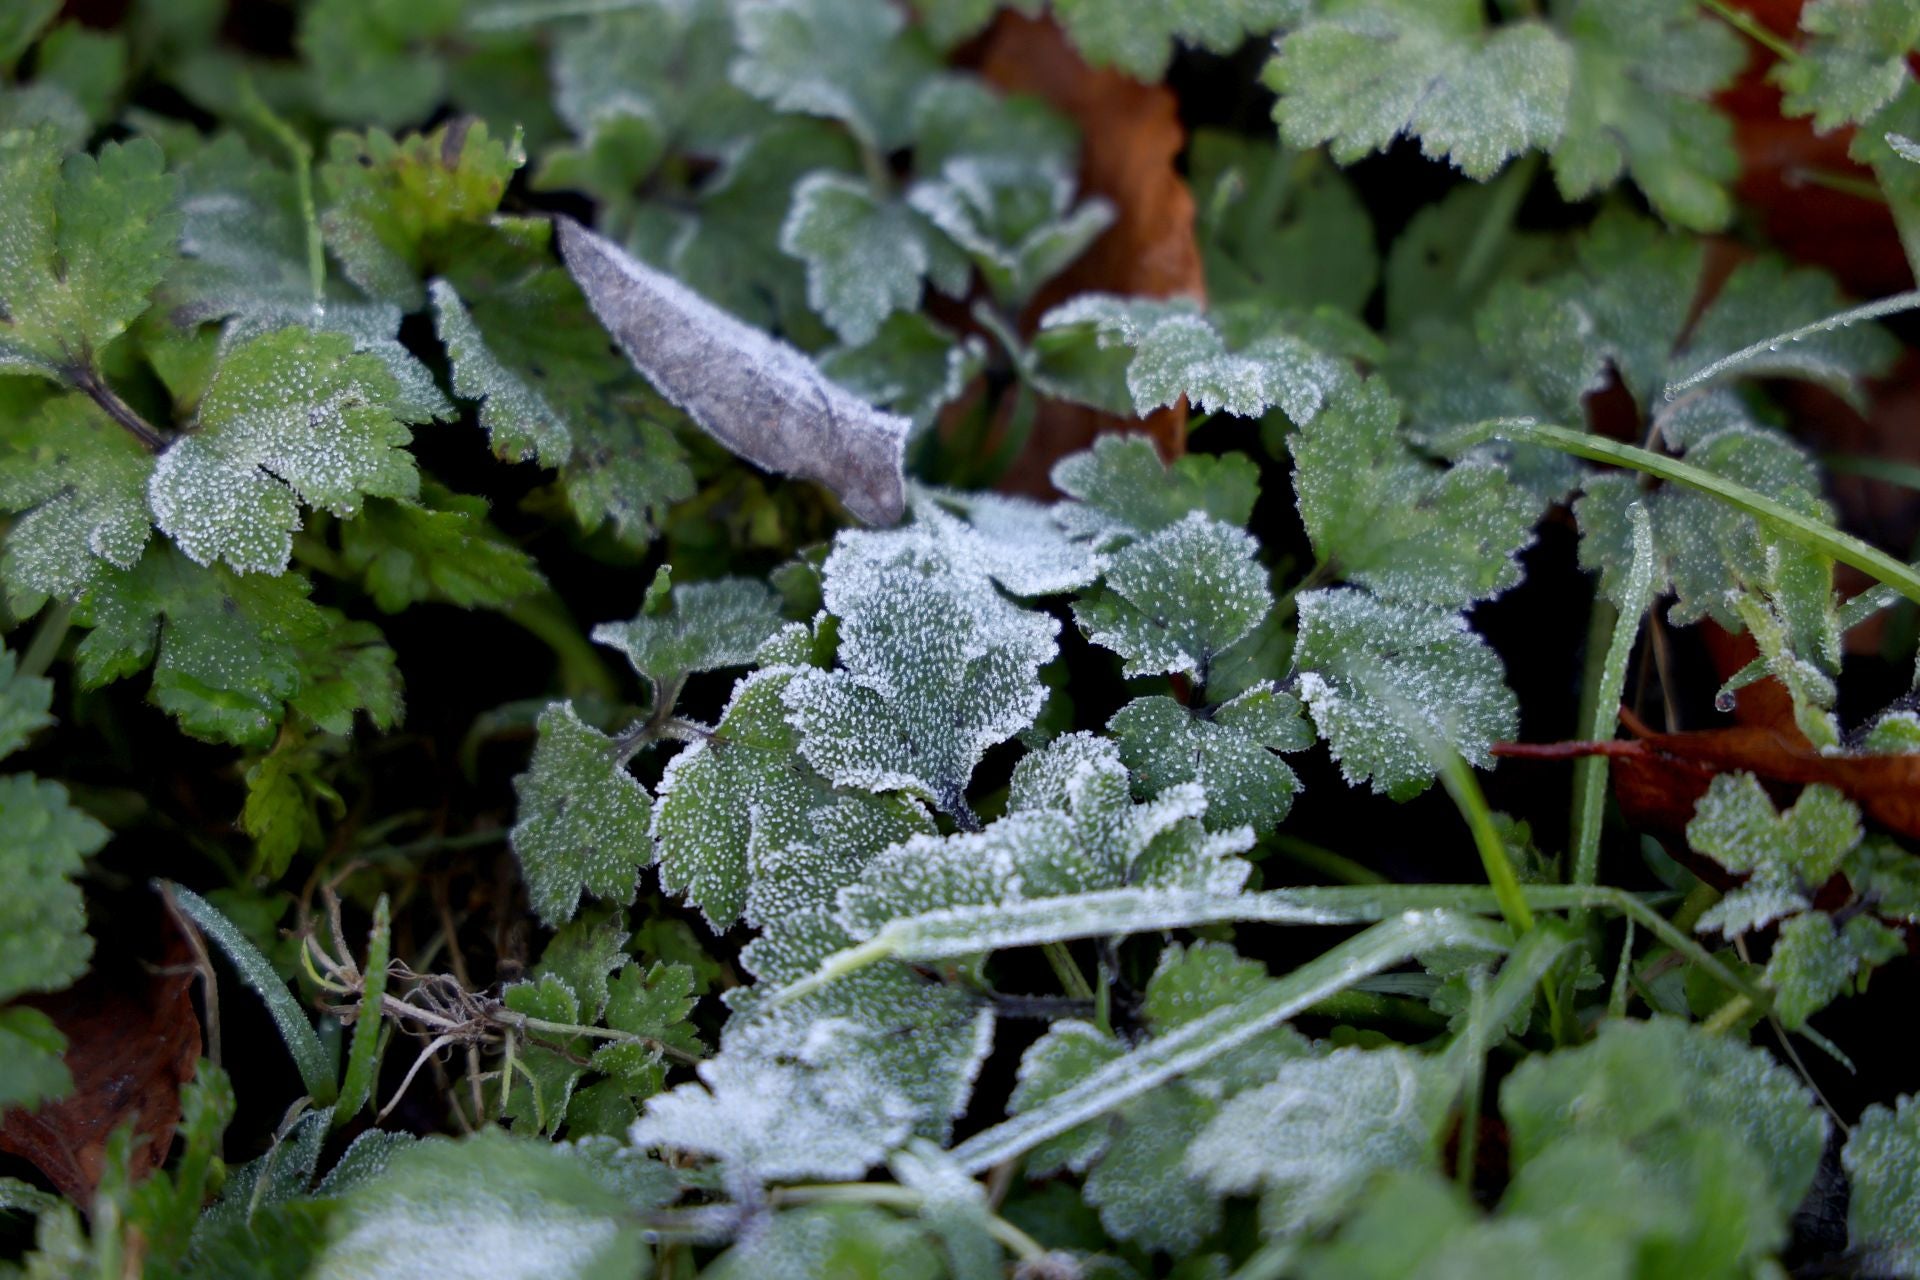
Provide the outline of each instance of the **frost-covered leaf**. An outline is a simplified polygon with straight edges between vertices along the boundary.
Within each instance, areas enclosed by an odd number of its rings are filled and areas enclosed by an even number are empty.
[[[1257,626],[1273,604],[1265,573],[1256,559],[1258,544],[1243,531],[1195,511],[1181,521],[1107,556],[1101,591],[1074,602],[1074,618],[1091,641],[1122,654],[1126,676],[1190,672],[1203,685],[1215,658]]]
[[[1314,739],[1295,699],[1262,684],[1201,714],[1165,696],[1142,697],[1121,708],[1108,723],[1138,793],[1152,800],[1185,783],[1199,784],[1207,800],[1205,824],[1212,831],[1248,825],[1257,832],[1273,829],[1288,813],[1300,782],[1278,753],[1309,747]]]
[[[1369,380],[1288,438],[1295,461],[1295,497],[1318,559],[1342,579],[1363,583],[1384,599],[1456,608],[1516,585],[1521,577],[1517,556],[1530,542],[1538,504],[1492,460],[1465,459],[1444,470],[1418,459],[1399,434],[1400,407],[1378,382]]]
[[[985,365],[986,345],[974,334],[958,339],[920,312],[896,312],[885,320],[872,340],[862,345],[837,347],[818,357],[822,374],[862,398],[911,419],[913,437],[927,431],[942,408],[956,400]]]
[[[1501,1084],[1500,1107],[1512,1134],[1514,1161],[1523,1167],[1562,1140],[1598,1137],[1623,1143],[1645,1156],[1648,1169],[1671,1194],[1687,1196],[1686,1181],[1697,1149],[1687,1140],[1687,1130],[1706,1130],[1734,1144],[1759,1176],[1758,1194],[1772,1209],[1767,1229],[1784,1239],[1787,1219],[1814,1180],[1827,1130],[1826,1118],[1796,1076],[1761,1049],[1675,1021],[1634,1022],[1610,1019],[1602,1023],[1594,1043],[1528,1058]],[[1777,1243],[1757,1237],[1740,1243],[1756,1252]]]
[[[647,1250],[627,1199],[611,1190],[572,1148],[485,1130],[458,1142],[431,1138],[395,1152],[384,1171],[350,1190],[330,1226],[328,1243],[311,1274],[330,1280],[424,1274],[593,1280],[636,1274],[645,1269]]]
[[[991,578],[1011,594],[1026,597],[1054,595],[1088,585],[1099,575],[1097,560],[1086,545],[1071,540],[1054,520],[1052,510],[1030,500],[987,492],[971,493],[916,488],[911,498],[916,524],[933,536],[956,567]]]
[[[701,1274],[713,1280],[805,1280],[828,1276],[878,1280],[938,1280],[949,1275],[942,1253],[923,1225],[863,1204],[831,1205],[804,1206],[769,1216],[763,1230],[742,1238]],[[997,1247],[993,1274],[1000,1274]]]
[[[911,207],[875,194],[868,183],[834,172],[808,174],[794,189],[792,209],[781,231],[780,248],[807,263],[808,301],[846,343],[857,345],[871,342],[891,313],[918,309],[924,281],[931,281],[942,293],[962,294],[968,273],[954,248]]]
[[[429,286],[438,334],[447,350],[454,392],[466,399],[481,401],[479,420],[499,454],[522,459],[536,457],[549,466],[565,462],[572,450],[572,435],[539,393],[493,355],[452,285],[437,278]]]
[[[177,178],[165,172],[163,152],[148,139],[105,143],[96,155],[76,154],[62,159],[62,149],[50,131],[11,130],[0,136],[0,185],[8,194],[0,213],[0,372],[30,371],[64,377],[91,366],[97,352],[115,338],[147,307],[149,295],[172,263],[180,225]]]
[[[663,588],[667,580],[664,568],[640,613],[625,623],[601,623],[593,629],[592,639],[625,652],[636,671],[669,689],[687,674],[748,665],[782,621],[774,594],[762,583],[754,579],[730,578],[672,587],[670,595]]]
[[[1197,510],[1229,525],[1244,526],[1250,518],[1260,490],[1258,468],[1244,454],[1234,453],[1218,457],[1187,453],[1170,466],[1163,463],[1151,438],[1114,433],[1100,435],[1091,449],[1062,459],[1052,470],[1052,483],[1075,501],[1056,508],[1057,518],[1070,535],[1090,540],[1101,551],[1119,542],[1145,537],[1172,526]]]
[[[1745,882],[1722,898],[1697,923],[1700,931],[1718,931],[1730,937],[1762,927],[1783,915],[1809,908],[1809,895],[1823,886],[1862,837],[1858,810],[1838,789],[1818,784],[1806,788],[1791,809],[1779,814],[1755,777],[1748,773],[1717,774],[1687,827],[1689,845],[1731,871],[1748,876]]]
[[[1182,784],[1144,806],[1131,803],[1127,773],[1112,742],[1079,733],[1064,736],[1023,760],[1012,778],[1008,814],[979,832],[916,836],[879,854],[839,896],[836,919],[856,941],[870,938],[896,920],[941,912],[964,932],[964,922],[1018,902],[1128,886],[1175,889],[1218,895],[1237,893],[1249,871],[1239,857],[1252,843],[1247,828],[1209,834],[1199,821],[1206,804],[1199,787]]]
[[[730,1185],[745,1189],[759,1183],[808,1178],[857,1180],[908,1136],[912,1110],[907,1101],[858,1069],[859,1058],[849,1045],[835,1043],[833,1023],[822,1023],[814,1043],[793,1047],[790,1061],[729,1051],[700,1064],[700,1084],[685,1084],[652,1099],[630,1133],[631,1142],[710,1156],[720,1161]]]
[[[1126,378],[1134,409],[1142,415],[1186,397],[1197,410],[1255,417],[1277,406],[1295,423],[1309,421],[1329,396],[1353,377],[1346,366],[1283,328],[1261,323],[1233,341],[1189,299],[1159,300],[1086,293],[1047,312],[1041,319],[1042,332],[1085,329],[1101,348],[1126,348],[1133,351]]]
[[[907,26],[904,12],[881,0],[747,0],[734,8],[740,53],[730,70],[735,85],[781,111],[823,116],[842,122],[864,143],[886,153],[910,141],[914,99],[939,68],[923,34]]]
[[[1879,1103],[1867,1106],[1840,1155],[1850,1181],[1848,1224],[1850,1243],[1866,1264],[1885,1273],[1905,1277],[1920,1275],[1920,1236],[1915,1235],[1914,1224],[1920,1221],[1920,1104],[1913,1096],[1901,1095],[1891,1109]]]
[[[422,279],[438,268],[453,232],[480,222],[495,210],[511,176],[522,160],[517,141],[505,143],[490,137],[485,122],[464,119],[441,126],[430,134],[413,134],[398,140],[377,129],[361,134],[336,133],[318,173],[326,204],[320,216],[327,243],[348,278],[371,298],[414,312],[426,303]]]
[[[309,585],[302,575],[241,575],[221,566],[202,568],[168,545],[156,542],[130,570],[106,567],[95,575],[75,606],[75,622],[92,629],[75,650],[76,667],[82,687],[95,687],[155,664],[151,700],[180,719],[182,728],[194,736],[257,748],[267,747],[290,709],[330,732],[347,733],[362,708],[377,727],[396,722],[402,706],[393,655],[370,624],[350,621],[307,600]]]
[[[138,561],[151,533],[144,490],[153,459],[139,443],[84,396],[71,394],[52,398],[18,417],[0,410],[0,508],[20,512],[8,528],[0,572],[17,612],[43,595],[69,599],[78,594],[100,560],[126,569]]]
[[[1906,938],[1870,915],[1860,915],[1841,922],[1823,912],[1810,911],[1782,922],[1765,973],[1767,984],[1777,993],[1773,1009],[1787,1028],[1799,1030],[1813,1014],[1828,1006],[1859,975],[1906,953]]]
[[[541,590],[546,585],[533,559],[487,521],[487,503],[479,497],[455,494],[428,484],[422,503],[373,498],[356,519],[340,524],[341,559],[349,571],[360,576],[380,609],[392,614],[421,601],[439,601],[465,608],[503,608]]]
[[[1783,89],[1782,112],[1790,116],[1812,115],[1815,130],[1823,133],[1845,124],[1864,121],[1894,99],[1910,78],[1905,56],[1920,39],[1920,7],[1911,0],[1814,0],[1799,11],[1799,26],[1807,38],[1797,58],[1777,62],[1769,78]]]
[[[9,887],[0,907],[0,1004],[24,993],[52,991],[66,987],[84,972],[92,950],[81,891],[73,881],[87,857],[103,847],[109,834],[101,824],[72,805],[64,786],[26,774],[0,775],[0,871]]]
[[[300,503],[324,508],[341,517],[356,514],[364,497],[412,498],[419,490],[414,461],[404,448],[412,434],[391,405],[397,389],[387,369],[374,357],[354,353],[351,341],[339,335],[290,328],[258,337],[227,353],[199,407],[198,430],[175,441],[157,462],[147,488],[156,523],[193,559],[207,565],[221,559],[242,572],[280,573],[291,555],[291,534],[301,528]]]
[[[0,648],[0,757],[4,757],[19,749],[34,732],[53,723],[53,718],[49,713],[53,690],[51,681],[42,676],[20,675],[17,670],[16,657],[11,651]]]
[[[552,926],[573,918],[583,890],[621,905],[631,900],[639,867],[651,860],[652,848],[648,830],[652,803],[644,786],[626,771],[617,743],[581,721],[570,702],[551,704],[539,719],[539,738],[528,771],[514,779],[519,806],[511,838],[534,909]]]
[[[769,469],[822,482],[839,494],[856,516],[881,524],[896,521],[904,509],[903,449],[910,422],[881,412],[827,381],[809,359],[793,348],[727,315],[669,276],[650,268],[572,221],[562,221],[559,240],[570,270],[607,328],[652,383],[730,449]]]
[[[825,565],[824,591],[827,610],[839,620],[839,670],[803,669],[782,693],[803,757],[833,783],[876,791],[903,791],[930,801],[952,815],[969,815],[965,791],[973,769],[986,749],[1029,725],[1045,699],[1037,670],[1055,655],[1056,621],[1010,604],[983,578],[957,571],[947,558],[914,534],[846,532]]]
[[[935,178],[916,184],[908,196],[910,203],[971,258],[1001,306],[1017,312],[1041,286],[1075,260],[1111,224],[1115,216],[1111,205],[1098,197],[1073,205],[1078,181],[1068,162],[1051,158],[1038,162],[1021,157],[960,155],[949,159]]]
[[[1567,10],[1563,30],[1573,49],[1574,62],[1564,130],[1553,150],[1552,167],[1561,195],[1576,201],[1605,188],[1626,172],[1665,220],[1692,230],[1712,230],[1724,224],[1732,211],[1727,186],[1739,169],[1730,120],[1709,101],[1744,67],[1748,53],[1737,33],[1691,0],[1576,0]]]
[[[1489,767],[1492,743],[1512,737],[1517,729],[1517,701],[1505,685],[1499,658],[1458,614],[1389,602],[1351,589],[1307,592],[1298,597],[1299,631],[1295,654],[1298,694],[1351,784],[1371,779],[1374,791],[1402,800],[1425,789],[1436,773],[1430,743],[1446,743],[1479,767]]]
[[[1186,1152],[1186,1169],[1219,1192],[1245,1193],[1264,1189],[1263,1216],[1270,1230],[1287,1236],[1337,1217],[1371,1178],[1389,1169],[1421,1167],[1432,1159],[1449,1094],[1436,1062],[1396,1046],[1370,1050],[1343,1048],[1319,1057],[1304,1057],[1282,1063],[1275,1078],[1226,1102]]]
[[[1199,235],[1209,298],[1216,306],[1250,300],[1291,307],[1329,306],[1357,314],[1372,294],[1380,269],[1369,212],[1343,174],[1310,152],[1296,152],[1274,142],[1220,129],[1200,129],[1193,132],[1188,151],[1188,172],[1200,214]],[[1396,251],[1408,232],[1395,239]],[[1469,183],[1460,190],[1480,190]]]
[[[1260,36],[1299,20],[1310,7],[1306,0],[1172,0],[1144,9],[1121,0],[1054,0],[1052,11],[1082,55],[1094,65],[1116,67],[1133,77],[1151,83],[1162,78],[1177,42],[1194,44],[1219,54],[1231,53],[1250,36]]]
[[[1575,60],[1563,41],[1540,22],[1510,23],[1488,32],[1482,7],[1471,0],[1367,0],[1333,6],[1329,13],[1284,36],[1263,78],[1280,95],[1274,111],[1289,144],[1305,148],[1329,141],[1334,158],[1345,165],[1389,145],[1403,133],[1418,136],[1426,156],[1449,159],[1471,177],[1485,179],[1517,153],[1552,147],[1562,135]]]
[[[1149,1247],[1185,1254],[1220,1227],[1219,1194],[1185,1156],[1234,1094],[1290,1068],[1306,1046],[1292,1029],[1280,1028],[1263,1034],[1231,1055],[1129,1103],[1109,1116],[1075,1128],[1035,1148],[1027,1162],[1029,1176],[1043,1176],[1062,1167],[1087,1174],[1085,1194],[1111,1235]],[[1157,1037],[1206,1018],[1210,1013],[1258,994],[1270,984],[1261,964],[1241,959],[1224,944],[1204,943],[1165,950],[1145,993],[1142,1008],[1149,1028]],[[1025,1052],[1009,1109],[1016,1114],[1038,1108],[1126,1054],[1123,1043],[1083,1022],[1062,1020]]]

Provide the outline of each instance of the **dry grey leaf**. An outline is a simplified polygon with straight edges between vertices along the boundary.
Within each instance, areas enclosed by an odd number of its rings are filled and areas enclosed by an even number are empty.
[[[903,449],[910,422],[874,407],[826,379],[804,353],[745,324],[571,219],[559,218],[559,242],[567,267],[604,325],[652,385],[734,453],[770,470],[820,482],[838,494],[852,514],[872,524],[895,524],[904,512]]]

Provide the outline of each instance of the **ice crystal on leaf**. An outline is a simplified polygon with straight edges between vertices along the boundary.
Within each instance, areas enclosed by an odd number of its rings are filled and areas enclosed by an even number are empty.
[[[1880,1104],[1867,1106],[1840,1156],[1850,1182],[1848,1228],[1851,1245],[1866,1265],[1899,1277],[1920,1274],[1920,1242],[1912,1228],[1920,1218],[1920,1100],[1902,1094],[1891,1108]]]
[[[909,194],[910,203],[969,256],[1002,306],[1016,309],[1026,303],[1039,286],[1073,262],[1113,222],[1113,206],[1097,197],[1073,205],[1077,180],[1068,163],[1058,160],[1036,162],[1020,157],[963,155],[949,159],[935,179],[917,184]]]
[[[1072,537],[1090,540],[1096,550],[1154,534],[1200,511],[1228,525],[1243,526],[1249,521],[1260,491],[1258,468],[1243,454],[1233,453],[1217,457],[1189,453],[1170,465],[1164,463],[1150,437],[1115,434],[1101,435],[1090,450],[1068,456],[1055,465],[1051,478],[1056,487],[1075,501],[1056,507],[1056,518]]]
[[[939,69],[931,49],[919,32],[907,27],[904,13],[881,0],[746,0],[734,7],[740,51],[730,71],[735,85],[780,110],[828,117],[844,123],[861,141],[884,152],[910,141],[914,100]]]
[[[1418,136],[1427,156],[1450,159],[1470,177],[1485,179],[1520,152],[1551,147],[1561,137],[1574,70],[1574,55],[1550,29],[1537,22],[1512,23],[1487,32],[1482,6],[1472,0],[1371,0],[1340,5],[1283,38],[1264,78],[1281,95],[1274,111],[1289,144],[1304,147],[1330,141],[1333,157],[1345,165],[1389,145],[1403,133]]]
[[[1309,8],[1308,0],[1167,0],[1144,10],[1123,0],[1053,0],[1052,12],[1085,58],[1095,65],[1117,67],[1132,77],[1151,82],[1162,78],[1177,42],[1194,44],[1220,54],[1232,53],[1249,36],[1264,34],[1297,21]]]
[[[1213,659],[1255,628],[1273,604],[1265,573],[1255,558],[1259,546],[1247,533],[1196,511],[1183,520],[1106,556],[1103,589],[1074,603],[1074,617],[1091,641],[1122,654],[1126,676],[1192,672],[1204,684]]]
[[[1782,113],[1798,116],[1811,114],[1815,130],[1823,133],[1844,124],[1864,121],[1892,101],[1911,79],[1905,56],[1920,40],[1920,7],[1908,0],[1813,0],[1799,12],[1799,29],[1808,36],[1797,58],[1776,63],[1769,77],[1784,90]]]
[[[1276,406],[1295,422],[1308,422],[1330,395],[1353,376],[1344,364],[1272,322],[1251,324],[1249,332],[1226,333],[1190,299],[1156,300],[1086,293],[1047,312],[1040,322],[1044,333],[1085,329],[1099,348],[1126,348],[1133,352],[1125,375],[1134,410],[1142,415],[1186,397],[1197,410],[1254,417]]]
[[[26,616],[41,597],[74,598],[101,562],[127,569],[137,562],[151,534],[144,489],[153,461],[140,444],[83,395],[69,394],[50,398],[31,411],[0,413],[0,508],[20,512],[8,530],[0,572],[18,616]]]
[[[956,566],[992,579],[1011,594],[1024,597],[1055,595],[1087,586],[1099,575],[1098,561],[1087,546],[1069,538],[1054,517],[1054,511],[1028,499],[985,492],[971,493],[917,488],[910,497],[917,526],[933,537]]]
[[[808,301],[846,343],[857,345],[871,341],[891,313],[917,309],[924,279],[949,296],[964,293],[968,275],[965,261],[947,238],[930,226],[922,214],[896,201],[876,196],[867,183],[834,172],[809,173],[794,189],[792,209],[781,232],[781,248],[807,263]]]
[[[839,620],[839,670],[802,670],[782,693],[803,757],[834,784],[878,791],[906,791],[956,815],[970,815],[965,792],[973,768],[987,748],[1010,737],[1031,723],[1045,696],[1036,673],[1055,654],[1055,620],[1008,603],[985,579],[956,572],[947,557],[913,534],[843,532],[824,568],[825,607]]]
[[[1492,743],[1512,737],[1517,727],[1517,701],[1504,683],[1500,659],[1458,614],[1381,600],[1354,589],[1311,591],[1298,596],[1299,630],[1295,658],[1298,692],[1350,784],[1371,780],[1375,791],[1403,800],[1426,788],[1434,775],[1433,744],[1445,743],[1482,768],[1490,765]]]
[[[147,307],[149,295],[170,266],[180,225],[177,178],[164,172],[164,155],[149,139],[106,143],[96,155],[77,154],[63,159],[61,146],[50,131],[13,130],[0,135],[0,187],[8,193],[0,211],[0,372],[32,372],[64,377],[91,367],[96,353],[118,335]]]
[[[200,406],[197,431],[174,442],[157,462],[147,490],[156,521],[190,557],[205,565],[221,559],[242,572],[280,573],[287,567],[302,502],[345,517],[356,513],[364,497],[412,498],[419,490],[413,457],[404,449],[412,435],[390,405],[396,388],[386,369],[373,357],[353,354],[351,342],[339,335],[289,329],[257,337],[226,354]]]
[[[1381,598],[1454,608],[1500,592],[1521,580],[1518,553],[1531,543],[1537,504],[1527,492],[1511,482],[1504,468],[1488,459],[1466,459],[1445,470],[1419,459],[1399,435],[1400,407],[1379,382],[1369,380],[1288,438],[1295,461],[1295,496],[1318,558],[1347,580],[1366,584]]]
[[[649,862],[652,852],[648,829],[652,803],[644,787],[626,771],[615,741],[582,722],[570,703],[554,703],[540,716],[540,734],[529,769],[514,781],[520,805],[512,836],[533,907],[547,923],[556,925],[574,917],[583,890],[622,905],[631,899],[639,867]]]
[[[1142,697],[1121,708],[1107,724],[1139,793],[1151,800],[1187,783],[1198,784],[1206,797],[1205,825],[1213,831],[1248,825],[1256,831],[1271,830],[1287,815],[1300,782],[1278,753],[1310,747],[1314,738],[1295,698],[1262,685],[1200,713],[1165,696]]]
[[[669,689],[688,674],[748,665],[782,622],[773,593],[763,584],[753,579],[729,578],[668,588],[669,574],[664,568],[648,593],[641,612],[625,623],[601,623],[593,629],[593,640],[623,651],[638,672]]]

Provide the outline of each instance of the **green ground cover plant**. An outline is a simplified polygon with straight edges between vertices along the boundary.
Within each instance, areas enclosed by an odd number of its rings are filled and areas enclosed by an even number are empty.
[[[1703,0],[1052,0],[781,0],[0,0],[0,989],[0,1272],[24,1275],[1024,1278],[1920,1276],[1920,1078],[1905,1047],[1920,991],[1920,576],[1915,467],[1892,446],[1835,448],[1822,422],[1872,423],[1913,374],[1905,252],[1920,262],[1920,0],[1812,0],[1786,9]],[[1887,288],[1772,244],[1739,86],[1833,153],[1795,180],[1860,203],[1897,259]],[[1142,84],[1180,113],[1171,235],[1199,272],[1179,290],[1086,274],[1144,215],[1090,160]],[[1004,88],[994,51],[1050,39],[1104,95],[1090,111]]]

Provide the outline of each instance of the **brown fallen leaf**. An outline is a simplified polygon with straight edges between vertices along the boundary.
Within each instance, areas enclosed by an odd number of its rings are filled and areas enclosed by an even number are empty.
[[[1205,300],[1205,277],[1195,231],[1195,204],[1176,163],[1186,144],[1175,95],[1167,86],[1142,84],[1118,72],[1088,66],[1053,22],[1004,11],[967,58],[987,81],[1003,91],[1037,96],[1074,120],[1081,132],[1080,194],[1104,197],[1115,209],[1116,219],[1082,256],[1037,295],[1020,318],[1022,333],[1030,335],[1044,311],[1073,296],[1090,291],[1156,297],[1183,295]],[[1075,404],[1042,399],[1027,444],[1008,469],[1002,488],[1052,497],[1048,475],[1055,460],[1087,447],[1098,433],[1116,430],[1145,430],[1169,460],[1184,452],[1187,409],[1184,401],[1139,419],[1120,417]]]
[[[1748,771],[1766,783],[1789,785],[1827,784],[1847,795],[1872,819],[1897,834],[1920,839],[1920,755],[1822,755],[1798,735],[1767,724],[1743,724],[1721,729],[1671,733],[1653,732],[1623,706],[1620,719],[1635,736],[1629,739],[1535,744],[1499,743],[1491,751],[1497,757],[1560,761],[1590,756],[1610,756],[1615,792],[1630,825],[1668,835],[1682,832],[1715,774]]]
[[[179,1091],[193,1076],[201,1051],[201,1030],[190,992],[196,973],[188,943],[171,928],[156,967],[145,973],[134,963],[97,962],[94,970],[69,990],[24,1001],[48,1014],[68,1041],[64,1059],[75,1084],[72,1094],[31,1112],[15,1109],[0,1117],[0,1149],[30,1161],[68,1198],[83,1207],[90,1205],[101,1177],[107,1138],[122,1123],[133,1123],[136,1137],[129,1173],[136,1181],[154,1171],[166,1158],[180,1116]]]

